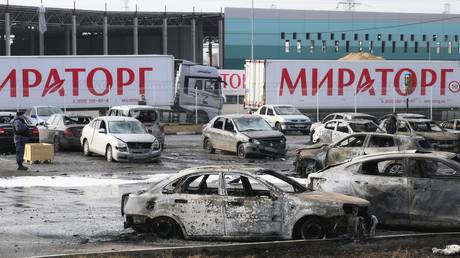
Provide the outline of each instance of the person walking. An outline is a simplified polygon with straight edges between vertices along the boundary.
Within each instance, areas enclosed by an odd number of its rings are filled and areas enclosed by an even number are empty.
[[[26,171],[29,169],[25,166],[24,167],[23,163],[25,144],[27,143],[29,135],[29,129],[26,123],[24,116],[24,112],[17,112],[16,117],[12,120],[13,126],[14,138],[14,142],[16,149],[16,161],[18,166],[17,170]]]
[[[385,128],[388,134],[395,134],[397,130],[397,117],[396,113],[393,113],[390,117],[386,124]]]

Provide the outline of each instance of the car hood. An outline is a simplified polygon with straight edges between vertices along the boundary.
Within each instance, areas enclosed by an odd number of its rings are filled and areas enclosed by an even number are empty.
[[[285,119],[294,120],[292,119],[299,120],[306,120],[310,121],[310,120],[307,116],[303,115],[280,115],[278,116]]]
[[[257,131],[243,132],[241,133],[251,138],[265,138],[278,137],[282,137],[284,136],[281,132],[273,130],[271,131]]]
[[[153,142],[155,139],[155,137],[149,134],[112,134],[112,136],[124,142]]]
[[[425,139],[432,140],[457,140],[458,138],[459,137],[455,134],[450,132],[415,132],[416,135],[424,137]]]
[[[310,150],[315,150],[320,149],[325,146],[329,146],[329,144],[323,143],[318,143],[314,144],[300,148],[295,151]]]
[[[342,194],[329,192],[322,192],[314,191],[312,192],[306,192],[298,194],[296,194],[297,197],[304,201],[311,201],[325,203],[353,204],[364,207],[370,205],[370,202],[364,199],[359,198]]]

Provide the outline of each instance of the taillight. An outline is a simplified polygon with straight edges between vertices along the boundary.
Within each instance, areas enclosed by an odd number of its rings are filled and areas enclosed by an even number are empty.
[[[34,127],[33,129],[32,127],[32,134],[35,135],[39,135],[39,131],[38,128]]]
[[[6,130],[4,128],[0,127],[0,134],[5,134],[6,132]]]
[[[65,137],[70,137],[74,136],[73,131],[70,129],[68,128],[64,130],[63,135]]]
[[[160,127],[160,132],[163,133],[164,133],[164,127],[162,124]]]

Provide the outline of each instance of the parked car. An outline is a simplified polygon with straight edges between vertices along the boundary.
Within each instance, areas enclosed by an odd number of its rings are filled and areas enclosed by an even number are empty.
[[[460,134],[460,119],[452,119],[441,123],[441,127],[445,129],[448,132],[459,134]]]
[[[460,190],[458,186],[460,182],[460,164],[454,160],[458,158],[455,153],[443,152],[419,153],[413,152],[385,153],[358,157],[349,162],[309,175],[310,188],[319,191],[331,191],[355,196],[369,200],[372,204],[369,212],[376,215],[380,224],[395,226],[424,227],[437,230],[442,229],[454,230],[460,228],[460,211],[457,206],[460,201]]]
[[[83,115],[59,114],[55,114],[50,116],[50,118],[37,126],[39,133],[40,142],[45,143],[49,143],[54,145],[54,151],[57,152],[62,149],[79,147],[81,146],[80,141],[81,134],[83,127],[91,121],[93,117]]]
[[[397,129],[396,134],[404,135],[419,136],[423,137],[430,143],[431,147],[435,150],[442,151],[446,151],[458,153],[460,152],[460,146],[459,137],[455,133],[449,132],[444,129],[438,124],[432,120],[420,118],[397,118]],[[384,127],[388,120],[384,120],[381,122],[381,126]]]
[[[119,116],[132,117],[138,119],[146,127],[149,132],[153,135],[160,141],[162,148],[164,147],[165,137],[164,126],[160,124],[160,117],[157,110],[154,107],[145,105],[125,105],[123,106],[115,106],[111,108],[108,113],[108,116]]]
[[[180,236],[185,238],[226,239],[301,239],[320,238],[343,233],[347,233],[359,223],[358,215],[367,222],[366,228],[369,228],[368,201],[359,198],[333,193],[312,192],[296,181],[273,171],[260,169],[244,169],[228,167],[200,167],[183,170],[162,181],[154,184],[149,189],[133,193],[123,194],[121,201],[121,210],[125,220],[125,227],[130,227],[139,232],[154,231],[160,238],[170,238]]]
[[[335,142],[351,134],[361,132],[379,132],[383,133],[385,131],[383,129],[379,128],[379,126],[370,120],[358,119],[350,120],[340,119],[338,120],[333,120],[329,121],[322,125],[316,128],[312,140],[313,143],[317,143],[319,142],[324,143],[328,143]]]
[[[315,172],[329,166],[337,164],[357,156],[392,151],[412,150],[431,151],[431,146],[423,137],[417,136],[411,136],[395,135],[380,133],[356,133],[348,136],[337,142],[330,144],[319,143],[303,148],[297,150],[297,155],[294,164],[296,172],[305,177],[310,173]]]
[[[284,133],[287,131],[299,131],[305,134],[309,134],[310,130],[311,122],[310,118],[301,113],[298,109],[291,105],[264,105],[259,108],[254,114],[259,115],[267,121],[271,126]]]
[[[425,115],[421,114],[413,113],[397,113],[396,115],[397,119],[428,119]],[[380,118],[379,117],[379,122],[376,124],[380,124],[381,121],[389,119],[393,114],[389,114],[385,115]]]
[[[338,119],[353,120],[359,119],[364,120],[369,120],[377,124],[378,124],[378,119],[374,116],[368,114],[362,113],[344,112],[340,112],[338,113],[332,113],[323,118],[320,122],[313,123],[311,126],[310,131],[310,142],[313,142],[313,136],[315,132],[316,128],[332,120]]]
[[[15,117],[16,113],[10,112],[0,112],[0,153],[11,153],[15,152],[14,137],[12,122],[12,119]],[[28,143],[37,143],[39,140],[39,133],[37,128],[31,124],[31,123],[26,117],[26,122],[29,128],[29,132]]]
[[[117,161],[133,161],[137,160],[152,161],[158,159],[161,153],[161,145],[159,141],[147,131],[145,127],[136,119],[128,117],[106,116],[96,118],[84,127],[80,138],[84,153],[87,157],[93,153],[105,156],[108,162]]]
[[[241,158],[245,158],[249,155],[259,155],[278,156],[283,155],[287,152],[286,145],[286,138],[282,133],[274,129],[261,117],[257,115],[222,115],[217,116],[204,126],[202,133],[203,137],[203,148],[210,153],[214,153],[216,149],[227,151],[235,153]]]
[[[33,125],[37,125],[46,121],[51,115],[56,114],[63,114],[64,112],[59,108],[52,106],[35,106],[26,110],[25,115],[31,122]]]

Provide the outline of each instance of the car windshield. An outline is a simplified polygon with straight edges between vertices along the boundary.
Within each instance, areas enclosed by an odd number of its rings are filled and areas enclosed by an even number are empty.
[[[303,115],[297,108],[289,106],[277,106],[279,107],[274,107],[276,114],[281,115]]]
[[[75,116],[65,116],[64,119],[64,125],[84,125],[88,124],[91,120],[91,117]]]
[[[412,121],[410,122],[409,122],[413,130],[420,132],[440,132],[443,130],[438,125],[431,121],[418,122]]]
[[[131,115],[130,116],[135,118],[141,122],[143,123],[154,122],[157,120],[157,114],[155,110],[132,110],[130,111]]]
[[[113,134],[144,134],[147,132],[146,131],[143,125],[138,121],[113,121],[108,123],[109,127],[109,132]]]
[[[373,123],[369,122],[370,123],[350,123],[350,127],[352,128],[353,132],[375,132],[379,129],[378,126]]]
[[[273,130],[267,122],[263,119],[259,117],[243,117],[239,118],[233,119],[237,127],[240,132],[249,131],[269,131]]]
[[[289,193],[295,193],[304,192],[308,190],[308,189],[296,181],[290,178],[271,171],[266,171],[268,172],[258,172],[257,175],[261,178],[270,183],[276,186],[283,191]]]
[[[60,109],[56,107],[38,107],[37,110],[37,115],[40,116],[50,116],[54,114],[60,114],[64,112]]]

